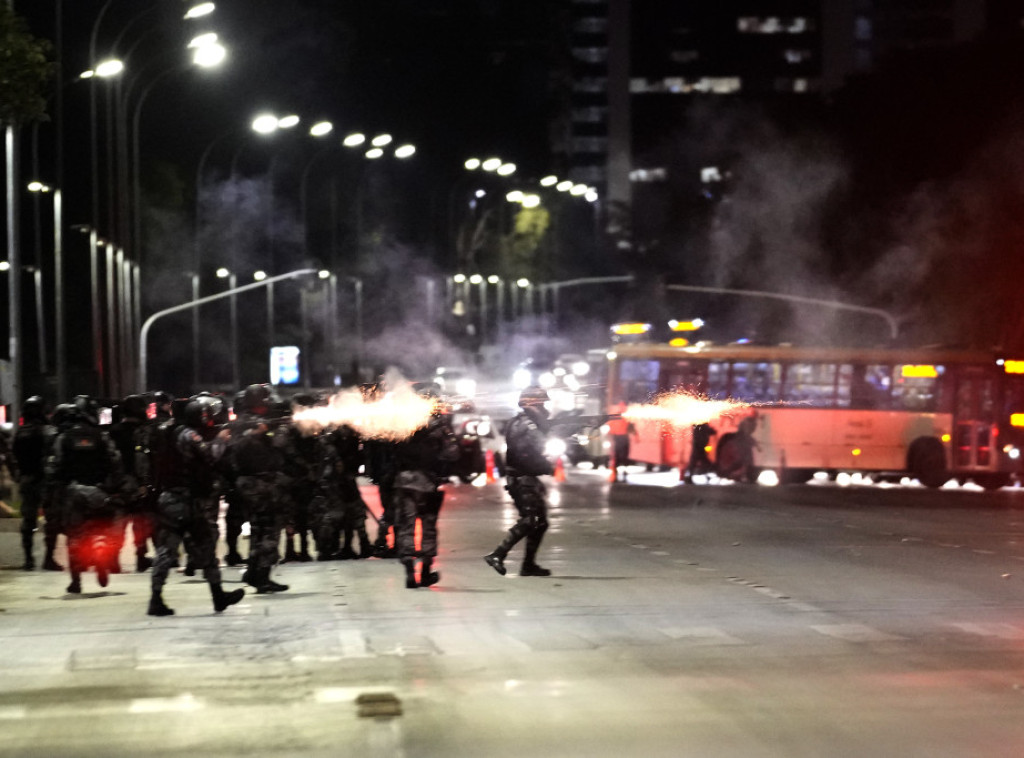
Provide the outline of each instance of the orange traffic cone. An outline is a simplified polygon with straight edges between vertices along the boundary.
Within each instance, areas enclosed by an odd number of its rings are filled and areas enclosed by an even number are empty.
[[[556,482],[566,482],[566,475],[563,461],[560,455],[555,462],[553,477]]]
[[[487,484],[492,484],[496,483],[494,459],[493,451],[487,450],[485,453],[485,466],[486,480]]]
[[[617,483],[617,467],[615,459],[613,455],[609,460],[609,472],[608,483]]]

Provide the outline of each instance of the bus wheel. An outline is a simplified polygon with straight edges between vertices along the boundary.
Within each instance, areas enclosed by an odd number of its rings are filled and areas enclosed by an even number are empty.
[[[941,443],[932,437],[918,440],[912,445],[909,456],[910,472],[915,477],[925,486],[931,488],[939,488],[949,480],[949,473],[946,468],[945,453]]]

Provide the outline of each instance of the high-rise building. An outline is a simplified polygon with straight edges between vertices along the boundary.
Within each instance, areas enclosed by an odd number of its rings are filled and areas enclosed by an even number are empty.
[[[660,166],[634,166],[632,156],[642,154],[695,96],[762,98],[814,97],[841,87],[849,75],[870,70],[893,54],[916,49],[952,45],[977,38],[989,24],[1020,25],[1024,16],[1024,0],[856,0],[723,0],[713,3],[654,0],[570,0],[571,91],[554,145],[575,180],[598,186],[608,200],[629,203],[633,183],[663,179]]]

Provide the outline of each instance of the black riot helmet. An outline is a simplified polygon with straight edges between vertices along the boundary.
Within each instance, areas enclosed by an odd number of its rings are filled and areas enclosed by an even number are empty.
[[[21,408],[21,414],[24,422],[42,422],[46,420],[45,400],[40,396],[34,395],[24,401]]]
[[[94,399],[87,395],[81,394],[74,397],[73,404],[78,419],[94,426],[99,424],[99,412],[98,407]]]
[[[535,386],[525,388],[521,393],[518,402],[519,407],[524,408],[535,406],[539,406],[543,407],[544,403],[548,402],[550,398],[546,390],[541,387]]]
[[[208,391],[204,391],[190,397],[190,402],[196,400],[201,400],[210,406],[212,417],[215,424],[227,424],[230,420],[230,411],[227,401],[223,396],[212,393]]]
[[[244,390],[243,401],[243,407],[246,412],[259,416],[268,416],[277,403],[277,399],[273,387],[269,384],[254,384],[250,385]]]
[[[210,429],[217,424],[217,416],[223,403],[219,398],[209,395],[198,395],[189,400],[185,406],[183,413],[183,422],[188,426],[198,431]]]
[[[149,403],[148,398],[144,395],[138,394],[134,394],[125,397],[120,404],[120,409],[122,418],[130,418],[140,420],[146,420]]]
[[[70,403],[63,403],[56,406],[51,418],[52,423],[59,431],[63,431],[71,427],[77,419],[77,411],[75,405]]]

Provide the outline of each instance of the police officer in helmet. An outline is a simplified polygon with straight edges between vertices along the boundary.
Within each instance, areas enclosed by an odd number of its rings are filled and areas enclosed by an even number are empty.
[[[174,441],[175,458],[167,484],[158,499],[157,555],[151,581],[152,594],[147,614],[153,616],[167,616],[175,612],[163,602],[162,590],[183,539],[188,538],[190,559],[202,570],[209,586],[215,611],[220,612],[243,599],[244,590],[223,591],[216,550],[219,495],[216,486],[216,469],[225,452],[229,430],[214,430],[220,403],[218,398],[197,395],[187,403],[184,412],[184,424],[178,428]]]
[[[553,466],[544,453],[549,414],[545,404],[550,399],[545,389],[535,386],[524,389],[519,398],[520,413],[510,420],[505,434],[507,443],[506,466],[507,489],[512,497],[520,517],[496,549],[483,559],[502,576],[508,572],[503,561],[515,545],[525,538],[526,548],[519,576],[549,576],[552,572],[536,563],[536,554],[548,527],[546,489],[539,476],[553,474]]]

